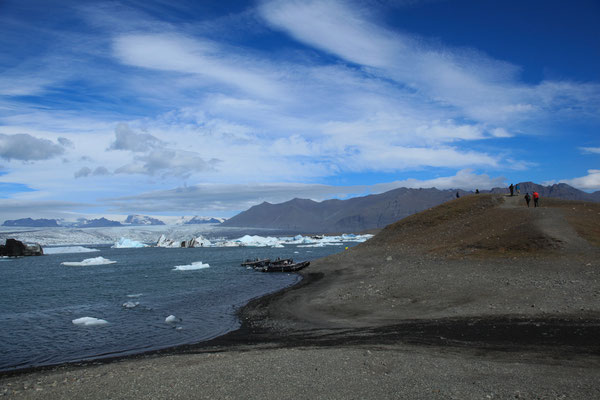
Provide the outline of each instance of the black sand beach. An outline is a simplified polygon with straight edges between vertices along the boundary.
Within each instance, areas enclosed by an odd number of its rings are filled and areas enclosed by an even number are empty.
[[[600,398],[600,248],[600,208],[597,204],[545,201],[544,208],[528,209],[520,197],[482,196],[464,197],[390,225],[372,239],[345,252],[316,261],[302,273],[304,280],[292,288],[255,300],[241,310],[242,329],[206,343],[117,360],[67,365],[3,375],[0,379],[0,394],[17,398],[296,398],[361,399],[368,398],[455,399],[560,398],[585,399]]]

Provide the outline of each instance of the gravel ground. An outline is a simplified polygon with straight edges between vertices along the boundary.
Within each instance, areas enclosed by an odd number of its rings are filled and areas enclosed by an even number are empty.
[[[316,261],[303,272],[304,280],[293,288],[253,301],[240,312],[243,328],[210,342],[173,349],[169,352],[80,365],[72,365],[0,376],[0,395],[21,398],[67,399],[84,398],[224,398],[423,399],[600,399],[600,250],[579,236],[563,216],[562,209],[526,210],[514,199],[483,197],[458,200],[390,226],[370,241],[335,256]]]

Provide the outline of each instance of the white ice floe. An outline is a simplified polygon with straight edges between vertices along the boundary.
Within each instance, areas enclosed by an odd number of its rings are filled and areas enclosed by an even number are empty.
[[[116,263],[116,261],[111,261],[113,260],[106,259],[100,256],[100,257],[85,259],[83,261],[79,262],[63,262],[60,264],[67,266],[86,266],[103,265]]]
[[[140,248],[147,247],[147,245],[138,241],[123,237],[122,237],[112,246],[110,247],[115,248]]]
[[[133,308],[137,307],[140,303],[138,302],[128,301],[124,303],[123,302],[122,307],[127,308]]]
[[[82,253],[97,252],[101,250],[96,249],[88,248],[81,246],[66,246],[64,247],[48,247],[44,248],[44,254],[61,254],[78,253]]]
[[[137,298],[142,296],[144,294],[140,293],[136,293],[138,294],[128,294],[127,297],[130,298]]]
[[[234,242],[238,242],[242,246],[265,247],[269,246],[272,247],[283,247],[282,242],[279,238],[273,237],[265,237],[254,235],[246,235],[242,237],[235,240]]]
[[[175,323],[179,321],[179,320],[180,319],[173,315],[169,315],[165,320],[165,323]]]
[[[105,320],[92,317],[83,317],[76,319],[72,320],[72,323],[76,325],[89,326],[94,326],[105,325],[109,322]]]
[[[182,265],[176,266],[172,269],[174,270],[181,271],[196,270],[208,268],[211,266],[207,263],[203,263],[200,261],[187,265]]]
[[[168,239],[165,234],[161,235],[156,244],[157,247],[179,248],[184,247],[264,247],[281,248],[287,245],[296,245],[308,247],[338,246],[348,242],[363,242],[374,236],[369,234],[364,235],[344,234],[340,236],[305,236],[299,235],[292,237],[266,237],[255,235],[246,235],[236,239],[218,239],[208,240],[202,236],[194,237],[188,240],[184,240]]]

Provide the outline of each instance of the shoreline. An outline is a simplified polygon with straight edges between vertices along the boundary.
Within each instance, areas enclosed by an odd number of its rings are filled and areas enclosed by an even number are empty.
[[[254,302],[261,301],[265,298],[272,296],[301,284],[305,280],[303,276],[299,281],[292,285],[271,293],[251,299],[245,304],[237,309],[235,313],[236,318],[240,321],[240,327],[236,329],[210,339],[194,343],[172,346],[168,346],[164,348],[145,351],[137,353],[122,355],[118,355],[103,357],[99,355],[95,358],[89,358],[76,361],[63,362],[54,364],[26,367],[2,371],[0,369],[0,378],[14,376],[24,375],[32,373],[51,371],[71,367],[84,367],[94,365],[102,365],[127,360],[131,360],[142,359],[150,357],[185,354],[191,351],[207,348],[231,345],[235,344],[239,339],[237,336],[243,337],[253,332],[248,321],[241,318],[245,308]],[[302,276],[298,272],[297,275]]]
[[[446,349],[450,351],[475,351],[508,353],[523,352],[543,357],[571,357],[575,355],[596,358],[600,368],[600,342],[596,342],[600,334],[600,310],[587,313],[525,315],[521,314],[483,315],[422,319],[408,318],[377,326],[349,327],[314,326],[297,329],[283,324],[283,328],[264,326],[272,322],[266,314],[267,310],[288,294],[307,288],[323,279],[325,274],[321,272],[300,271],[296,274],[302,277],[297,283],[277,291],[250,300],[234,313],[240,322],[240,328],[208,340],[125,355],[119,355],[46,365],[0,371],[0,378],[15,377],[38,373],[49,373],[54,371],[76,369],[122,362],[191,354],[234,351],[241,347],[258,347],[265,346],[269,348],[312,347],[347,347],[367,345],[403,345]]]

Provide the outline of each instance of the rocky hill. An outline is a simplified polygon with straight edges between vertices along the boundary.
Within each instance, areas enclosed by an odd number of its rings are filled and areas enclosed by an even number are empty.
[[[528,208],[522,197],[482,194],[463,197],[411,216],[388,226],[371,239],[346,251],[315,261],[301,273],[305,278],[302,284],[265,299],[250,304],[242,317],[257,320],[254,327],[282,329],[288,339],[291,331],[305,332],[311,329],[345,329],[383,327],[392,332],[420,320],[424,321],[415,331],[415,340],[423,340],[431,327],[430,340],[445,343],[451,339],[458,346],[469,346],[466,333],[471,329],[473,343],[491,342],[509,346],[537,344],[565,346],[567,352],[585,342],[580,335],[583,320],[589,321],[592,328],[597,329],[600,306],[597,300],[600,275],[600,203],[545,199],[540,208]],[[505,337],[495,335],[500,325],[512,331]],[[566,335],[559,338],[551,331],[558,325]],[[599,350],[592,333],[589,339],[592,351]],[[548,328],[534,331],[540,325]]]
[[[360,231],[381,228],[408,216],[456,198],[457,190],[417,189],[399,188],[380,194],[354,198],[346,200],[329,200],[318,202],[306,199],[294,199],[284,203],[272,204],[265,202],[239,214],[226,221],[222,226],[239,227],[270,228],[302,232],[329,232]],[[544,198],[548,197],[572,200],[600,201],[600,192],[589,194],[565,184],[558,184],[550,186],[543,186],[528,182],[520,183],[522,195],[536,191]],[[508,188],[495,188],[490,191],[494,194],[503,194],[508,192]],[[458,190],[460,197],[472,193]]]
[[[407,216],[437,205],[454,198],[456,194],[456,190],[420,189],[400,188],[380,194],[354,198],[346,200],[329,200],[318,202],[306,199],[295,199],[279,204],[272,204],[265,202],[235,216],[226,221],[222,226],[241,227],[271,228],[303,232],[328,232],[359,231],[383,227]],[[462,196],[467,192],[459,191]]]

